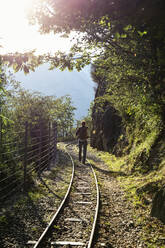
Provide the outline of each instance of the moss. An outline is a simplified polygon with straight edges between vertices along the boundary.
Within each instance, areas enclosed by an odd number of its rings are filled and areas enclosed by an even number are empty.
[[[117,173],[111,173],[111,176],[115,176],[123,190],[124,190],[126,199],[131,202],[134,210],[134,216],[135,224],[142,226],[143,233],[141,238],[142,238],[147,248],[148,247],[156,248],[159,247],[164,247],[163,243],[165,239],[165,228],[163,224],[158,220],[150,217],[151,206],[152,200],[155,194],[165,183],[165,157],[164,159],[165,152],[160,145],[164,141],[159,142],[159,146],[154,147],[155,142],[157,138],[157,134],[153,132],[145,141],[139,144],[138,143],[131,149],[129,154],[121,157],[117,157],[107,152],[99,152],[98,155],[101,159],[108,167],[110,172],[119,172]],[[150,166],[150,157],[152,158],[155,156],[151,155],[151,150],[156,147],[156,155],[161,154],[160,164],[157,164],[155,170],[152,166],[149,169],[145,170],[146,164],[148,162]],[[93,153],[97,151],[90,148]],[[141,164],[139,163],[141,160]]]
[[[31,200],[33,201],[37,201],[37,200],[42,198],[43,196],[41,193],[37,192],[28,192],[28,194]]]

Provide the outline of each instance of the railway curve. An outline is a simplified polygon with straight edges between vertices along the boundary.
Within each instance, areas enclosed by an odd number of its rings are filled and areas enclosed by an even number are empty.
[[[99,208],[99,189],[96,175],[94,170],[88,160],[86,165],[82,164],[76,160],[74,160],[68,148],[71,145],[69,144],[65,146],[65,151],[72,162],[73,169],[72,170],[72,174],[69,186],[67,192],[58,209],[54,214],[51,220],[37,241],[32,241],[28,242],[29,245],[33,245],[33,248],[38,248],[42,247],[46,248],[61,247],[81,247],[91,248],[93,243],[94,236],[96,225]]]

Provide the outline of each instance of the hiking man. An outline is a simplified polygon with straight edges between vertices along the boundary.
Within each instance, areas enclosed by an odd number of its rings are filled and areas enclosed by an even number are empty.
[[[82,155],[82,148],[83,150],[83,159],[82,161],[84,165],[86,160],[87,145],[88,131],[87,133],[88,127],[86,127],[86,124],[84,120],[82,123],[82,126],[79,128],[78,129],[76,133],[77,138],[78,137],[79,153],[79,160],[81,163]]]

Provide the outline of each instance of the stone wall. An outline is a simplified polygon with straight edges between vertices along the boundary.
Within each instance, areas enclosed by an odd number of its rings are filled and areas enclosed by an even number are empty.
[[[93,110],[92,117],[93,127],[91,135],[91,146],[100,150],[111,152],[113,152],[118,139],[121,134],[122,130],[122,122],[121,118],[117,113],[115,109],[107,102],[104,102],[100,107],[100,104],[96,101],[94,105]],[[95,96],[95,100],[96,98],[104,95],[106,90],[107,84],[106,82],[100,82],[98,85]]]
[[[151,216],[156,217],[162,221],[164,224],[165,222],[165,186],[157,192],[153,200],[151,212]]]

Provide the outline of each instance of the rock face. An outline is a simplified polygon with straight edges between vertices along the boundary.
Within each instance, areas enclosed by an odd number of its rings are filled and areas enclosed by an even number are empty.
[[[165,187],[162,188],[162,189],[157,192],[153,200],[152,208],[151,212],[151,216],[156,217],[162,221],[164,224],[165,222]]]
[[[118,139],[121,133],[122,127],[121,123],[121,118],[117,113],[115,109],[107,102],[104,102],[100,107],[100,103],[96,101],[94,106],[93,109],[92,117],[93,123],[93,129],[91,135],[91,146],[100,150],[111,152],[113,152]],[[107,83],[103,82],[98,84],[97,90],[95,95],[95,99],[104,95],[106,90],[106,87]]]
[[[114,148],[121,133],[121,118],[116,114],[114,109],[111,107],[107,106],[104,112],[102,113],[97,112],[93,113],[93,128],[91,144],[93,147],[104,151],[113,152]]]

